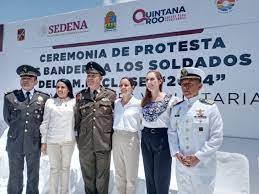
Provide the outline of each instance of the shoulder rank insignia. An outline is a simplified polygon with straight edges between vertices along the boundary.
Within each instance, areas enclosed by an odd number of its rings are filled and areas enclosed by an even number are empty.
[[[39,93],[47,96],[50,97],[51,95],[42,91],[37,91],[39,90],[35,91]]]
[[[199,99],[200,102],[205,104],[212,105],[215,103],[214,101],[206,99]]]
[[[81,92],[80,92],[76,94],[76,101],[80,101],[82,99],[82,95]]]
[[[3,93],[6,95],[7,95],[13,92],[14,91],[9,91],[7,92]]]
[[[110,88],[105,87],[105,89],[110,91],[116,93],[116,91]]]

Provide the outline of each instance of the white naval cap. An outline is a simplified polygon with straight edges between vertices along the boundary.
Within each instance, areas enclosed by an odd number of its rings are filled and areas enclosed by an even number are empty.
[[[181,85],[181,81],[185,79],[197,79],[201,81],[201,82],[205,79],[205,75],[204,71],[200,70],[202,69],[191,67],[185,67],[187,68],[182,68],[180,72],[180,73],[178,80],[178,84]]]

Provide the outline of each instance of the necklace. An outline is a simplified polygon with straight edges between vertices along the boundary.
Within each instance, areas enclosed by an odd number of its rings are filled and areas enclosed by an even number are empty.
[[[59,98],[60,104],[65,106],[66,108],[67,106],[67,101],[68,103],[67,99],[63,99]]]

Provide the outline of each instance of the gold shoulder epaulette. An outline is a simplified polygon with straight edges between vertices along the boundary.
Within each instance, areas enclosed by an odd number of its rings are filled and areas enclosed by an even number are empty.
[[[13,89],[12,91],[8,91],[3,94],[7,95],[11,93],[14,92]]]
[[[106,89],[115,93],[116,93],[116,91],[110,88],[106,88],[105,86],[105,90]]]
[[[36,91],[47,96],[52,96],[49,94],[38,90]]]
[[[215,103],[214,101],[206,99],[200,99],[200,102],[205,104],[212,105]]]

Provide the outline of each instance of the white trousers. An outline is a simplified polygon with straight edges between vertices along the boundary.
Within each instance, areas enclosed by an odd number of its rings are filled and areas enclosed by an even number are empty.
[[[50,163],[50,193],[53,194],[58,194],[59,181],[60,179],[60,194],[67,194],[68,192],[69,179],[70,171],[70,167],[71,159],[73,152],[75,144],[75,143],[76,142],[73,141],[69,142],[65,142],[60,144],[48,143],[47,146],[47,152],[49,157]]]
[[[136,192],[136,181],[138,176],[139,156],[140,146],[138,134],[137,132],[133,133],[134,132],[115,131],[112,138],[113,157],[115,169],[115,181],[117,192],[119,194],[135,194]]]

